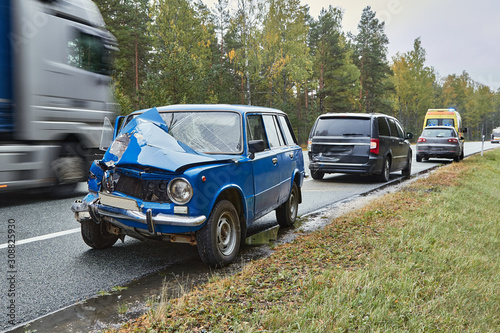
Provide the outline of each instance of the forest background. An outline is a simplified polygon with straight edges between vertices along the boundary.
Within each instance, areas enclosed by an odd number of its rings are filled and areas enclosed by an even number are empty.
[[[331,6],[323,9],[316,19],[310,15],[308,6],[301,5],[299,0],[238,0],[230,6],[228,0],[218,0],[215,9],[210,9],[200,0],[94,0],[100,9],[108,28],[118,40],[119,48],[115,55],[113,82],[115,97],[120,106],[121,114],[127,114],[135,110],[179,103],[210,103],[245,104],[279,108],[288,114],[300,143],[305,143],[316,116],[329,112],[380,112],[395,116],[402,122],[406,130],[418,136],[421,132],[426,111],[430,108],[454,108],[460,112],[468,130],[466,140],[480,140],[483,134],[488,141],[492,128],[500,126],[500,92],[473,80],[466,71],[441,77],[433,67],[426,65],[426,52],[419,37],[415,39],[413,49],[387,59],[389,41],[384,31],[385,23],[378,20],[370,6],[363,10],[356,35],[342,31],[343,10]]]

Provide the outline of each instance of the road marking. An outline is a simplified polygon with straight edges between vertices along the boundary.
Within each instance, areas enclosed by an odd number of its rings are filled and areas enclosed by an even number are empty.
[[[76,229],[72,229],[54,233],[49,234],[30,238],[17,241],[17,239],[15,243],[16,247],[18,245],[30,243],[49,239],[67,235],[75,233],[80,232],[81,228],[74,228]],[[9,244],[7,243],[5,244],[0,244],[0,249],[2,249],[7,248]]]

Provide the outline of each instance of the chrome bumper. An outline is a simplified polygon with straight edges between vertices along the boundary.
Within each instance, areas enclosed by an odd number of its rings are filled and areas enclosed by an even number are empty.
[[[138,211],[104,205],[100,203],[98,199],[97,199],[90,203],[89,203],[78,200],[73,204],[71,208],[80,222],[84,220],[92,218],[96,223],[100,222],[103,216],[112,218],[132,221],[140,223],[145,225],[150,233],[156,233],[156,225],[180,226],[185,227],[195,227],[199,226],[205,222],[207,218],[203,215],[197,216],[186,216],[170,214],[164,214],[160,213],[154,216],[151,209],[148,209],[145,213]]]

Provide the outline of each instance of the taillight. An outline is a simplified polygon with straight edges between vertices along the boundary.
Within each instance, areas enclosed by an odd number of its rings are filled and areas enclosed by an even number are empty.
[[[456,138],[451,138],[447,140],[449,141],[447,142],[452,143],[458,143],[458,139]]]
[[[428,141],[424,138],[420,137],[419,137],[417,141],[419,143]]]
[[[370,144],[370,152],[375,154],[379,154],[379,139],[371,139]]]

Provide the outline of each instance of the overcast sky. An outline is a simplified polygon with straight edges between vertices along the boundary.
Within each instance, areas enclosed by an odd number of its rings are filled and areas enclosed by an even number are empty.
[[[302,4],[309,5],[311,14],[316,20],[322,8],[326,8],[330,5],[343,8],[344,12],[343,26],[345,31],[350,31],[356,34],[362,11],[369,4],[379,19],[386,22],[385,32],[389,39],[388,56],[389,62],[397,52],[404,53],[413,50],[413,43],[416,38],[421,37],[422,45],[427,52],[426,65],[435,69],[442,78],[450,74],[460,75],[463,71],[468,72],[472,79],[486,85],[495,90],[500,88],[500,0],[300,0]],[[204,0],[209,6],[217,0]]]
[[[312,16],[317,18],[322,7],[326,8],[330,5],[344,9],[344,16],[343,23],[344,31],[350,31],[356,34],[357,28],[363,8],[370,5],[379,19],[386,22],[385,32],[389,39],[389,60],[398,52],[403,53],[412,50],[415,38],[421,37],[422,45],[427,52],[426,65],[432,67],[443,77],[452,74],[461,74],[464,70],[469,73],[472,79],[486,85],[495,90],[500,87],[500,0],[301,0],[301,4],[308,4]]]

